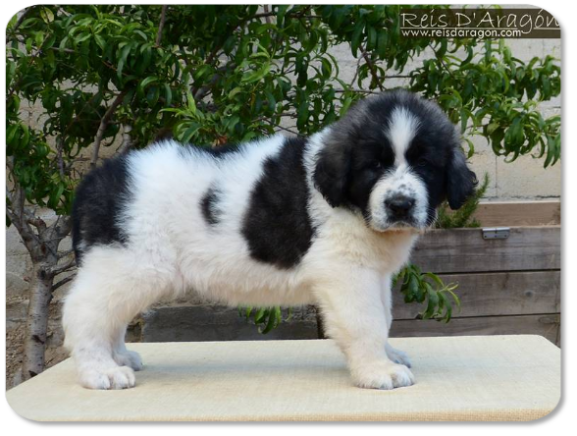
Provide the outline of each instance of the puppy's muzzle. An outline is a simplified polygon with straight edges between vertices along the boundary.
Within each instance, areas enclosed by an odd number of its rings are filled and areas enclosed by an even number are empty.
[[[411,198],[404,195],[395,195],[385,200],[385,207],[387,211],[390,221],[395,222],[406,222],[412,220],[412,214],[414,210],[415,203],[415,199]]]

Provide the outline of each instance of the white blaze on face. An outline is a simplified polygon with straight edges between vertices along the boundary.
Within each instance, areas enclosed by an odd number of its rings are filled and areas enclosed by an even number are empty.
[[[415,199],[415,205],[412,214],[414,225],[418,227],[424,227],[427,219],[427,191],[422,180],[410,171],[405,154],[416,134],[419,126],[419,120],[407,108],[399,107],[393,111],[386,133],[395,154],[394,166],[392,170],[384,174],[374,187],[369,200],[371,216],[370,220],[371,226],[377,230],[385,230],[395,223],[390,221],[385,204],[385,200],[396,195],[402,195]]]
[[[411,142],[415,136],[419,126],[419,120],[407,109],[403,107],[399,107],[393,111],[388,128],[387,135],[395,153],[395,166],[399,169],[407,165],[405,157],[405,154]]]

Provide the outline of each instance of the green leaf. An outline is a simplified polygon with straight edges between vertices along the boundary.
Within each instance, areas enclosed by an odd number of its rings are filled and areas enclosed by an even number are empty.
[[[19,125],[17,124],[13,124],[9,126],[8,127],[6,135],[6,140],[7,144],[12,144],[17,133],[19,129]]]
[[[469,117],[469,116],[468,112],[464,109],[461,109],[460,113],[461,127],[461,133],[464,133],[467,129],[467,125]]]
[[[496,122],[492,122],[488,124],[487,129],[487,133],[488,135],[492,135],[495,131],[500,125],[500,124]]]
[[[187,92],[187,106],[190,113],[194,115],[195,114],[197,113],[197,109],[196,104],[194,97],[190,91],[189,89]]]
[[[289,6],[287,5],[276,5],[272,7],[275,7],[277,11],[277,21],[279,26],[284,26],[284,20],[286,12]]]
[[[378,32],[377,45],[377,52],[379,59],[385,59],[386,57],[388,45],[388,34],[386,30],[387,29],[382,29]]]
[[[95,34],[94,37],[94,39],[96,43],[101,49],[103,52],[106,51],[107,45],[106,41],[101,35],[97,34]]]
[[[428,286],[427,292],[428,302],[426,310],[423,315],[423,319],[428,319],[433,318],[436,312],[439,299],[438,293]]]
[[[357,56],[358,49],[360,45],[363,33],[364,27],[365,25],[363,21],[359,20],[355,25],[352,35],[351,42],[351,50],[354,57],[356,58]]]
[[[243,88],[241,87],[235,87],[234,89],[229,92],[228,97],[229,99],[233,99],[235,96],[241,92],[243,92]]]
[[[117,67],[117,75],[120,80],[122,77],[122,73],[126,62],[132,48],[131,44],[126,44],[123,48],[121,52]]]
[[[61,197],[64,191],[65,187],[63,184],[59,184],[56,188],[52,190],[48,203],[48,206],[54,209],[57,207]]]
[[[80,34],[76,37],[74,39],[75,44],[78,44],[89,39],[92,36],[91,33],[85,32],[87,33],[82,33]]]
[[[40,16],[44,22],[48,24],[54,21],[54,16],[53,12],[49,9],[45,7],[43,7],[40,12]]]
[[[168,83],[164,83],[163,85],[165,94],[164,93],[165,103],[166,106],[170,106],[172,102],[172,91],[169,84]]]
[[[151,84],[156,82],[159,80],[158,77],[154,76],[149,76],[141,81],[139,84],[137,88],[137,92],[143,97],[145,89]]]
[[[194,135],[200,130],[201,126],[197,123],[192,122],[188,124],[189,127],[185,130],[183,134],[180,138],[180,141],[185,144],[187,144],[191,143],[191,140]]]
[[[366,47],[367,51],[371,51],[375,49],[377,45],[377,31],[374,27],[366,25],[368,26],[366,27],[367,33],[367,45]]]
[[[262,334],[266,334],[268,333],[274,328],[277,323],[276,316],[276,312],[273,310],[269,310],[268,313],[268,319],[265,327],[261,332]]]
[[[21,126],[20,124],[20,129],[22,132],[19,143],[19,147],[23,149],[27,148],[30,142],[30,130],[27,126],[22,124]]]
[[[325,80],[329,79],[332,73],[332,66],[329,60],[325,58],[321,58],[322,69],[322,73],[323,77]]]
[[[309,113],[308,101],[304,100],[303,100],[299,106],[297,113],[297,128],[298,126],[299,130],[303,130],[306,129],[306,124],[307,124],[310,112]]]
[[[408,287],[408,291],[409,295],[411,295],[413,299],[417,300],[419,296],[420,292],[419,291],[419,281],[416,275],[411,273],[409,276]]]
[[[259,81],[270,72],[270,64],[266,63],[259,69],[249,74],[242,77],[241,82],[244,83],[251,83]]]
[[[266,308],[262,307],[256,312],[254,319],[254,320],[256,324],[260,324],[262,322],[267,311]]]

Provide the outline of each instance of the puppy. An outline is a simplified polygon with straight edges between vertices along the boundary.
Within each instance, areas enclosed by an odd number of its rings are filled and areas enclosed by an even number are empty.
[[[457,131],[437,105],[402,90],[375,95],[358,103],[338,122],[307,138],[274,136],[231,148],[212,149],[163,141],[108,161],[85,177],[79,187],[73,209],[73,244],[80,269],[64,305],[65,343],[75,360],[81,385],[93,389],[121,389],[135,386],[134,372],[143,368],[139,355],[125,348],[124,339],[127,323],[158,300],[175,297],[191,290],[212,301],[233,306],[294,306],[315,303],[321,311],[328,336],[335,340],[346,357],[353,381],[358,387],[384,389],[408,386],[415,382],[407,355],[387,344],[391,321],[391,277],[406,264],[417,235],[433,223],[438,205],[446,198],[453,209],[458,209],[472,192],[477,178],[467,167]]]

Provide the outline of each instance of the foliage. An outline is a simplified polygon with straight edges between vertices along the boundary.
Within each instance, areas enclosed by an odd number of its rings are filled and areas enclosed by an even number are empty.
[[[426,302],[426,309],[418,315],[423,319],[435,319],[440,321],[449,322],[452,316],[453,302],[459,309],[460,305],[460,300],[453,291],[457,288],[458,284],[444,284],[442,280],[436,275],[432,273],[422,273],[418,266],[410,264],[396,275],[393,281],[395,287],[400,282],[400,290],[404,297],[405,303],[417,302],[422,304]]]
[[[420,92],[427,97],[436,98],[454,123],[459,124],[469,146],[469,157],[474,151],[473,145],[468,136],[478,134],[487,138],[495,154],[507,157],[507,161],[512,162],[519,156],[533,153],[539,158],[544,157],[544,167],[552,165],[560,158],[560,116],[553,116],[545,119],[536,108],[539,101],[546,101],[560,94],[561,81],[558,60],[549,55],[542,59],[534,57],[526,64],[513,55],[505,40],[484,40],[481,50],[476,50],[479,41],[462,40],[451,48],[447,42],[442,40],[434,47],[435,56],[410,73],[412,90]],[[454,53],[460,48],[466,50],[467,56],[464,60]]]
[[[441,39],[401,38],[399,31],[399,6],[345,6],[275,5],[266,13],[257,6],[170,6],[165,10],[163,29],[159,29],[164,8],[157,6],[94,6],[34,6],[26,10],[23,21],[15,16],[8,25],[7,76],[7,155],[14,158],[16,176],[26,190],[28,201],[66,213],[70,211],[78,156],[94,141],[103,116],[116,98],[121,98],[113,120],[104,126],[103,140],[111,144],[123,124],[130,124],[133,146],[144,147],[160,129],[172,128],[179,139],[204,144],[243,141],[275,131],[282,119],[290,119],[300,134],[311,133],[332,122],[363,94],[386,87],[385,73],[401,72],[410,59],[428,49],[435,54],[410,72],[410,88],[438,101],[455,123],[461,124],[463,133],[487,136],[495,152],[514,160],[517,156],[534,152],[545,157],[544,166],[554,164],[560,153],[560,117],[543,118],[535,105],[560,94],[560,67],[550,55],[543,59],[536,57],[526,64],[514,56],[503,40]],[[328,49],[341,42],[349,43],[351,55],[360,62],[353,84],[339,79],[339,65]],[[21,99],[40,101],[47,117],[38,132],[25,125],[19,112]],[[47,146],[48,138],[56,140],[56,149]],[[456,55],[459,49],[467,53],[465,60]]]
[[[450,208],[445,201],[438,209],[438,216],[436,222],[436,227],[445,229],[452,228],[471,228],[480,227],[480,223],[472,216],[477,209],[480,201],[483,196],[484,196],[489,183],[489,175],[485,173],[483,183],[476,189],[474,194],[466,201],[460,209],[450,212]]]
[[[292,309],[288,308],[288,315],[283,321],[282,311],[279,306],[265,307],[253,308],[255,307],[239,307],[239,315],[245,317],[247,321],[252,320],[258,327],[258,331],[263,334],[267,334],[273,329],[277,327],[281,322],[290,320],[292,316]]]
[[[120,132],[125,136],[121,149],[145,147],[160,130],[170,129],[179,140],[210,146],[227,142],[236,143],[280,130],[307,135],[333,122],[361,97],[390,88],[385,76],[404,72],[410,60],[421,54],[429,54],[428,59],[410,70],[408,88],[438,101],[454,122],[460,125],[470,156],[474,151],[470,136],[477,134],[489,139],[494,152],[510,161],[528,153],[543,158],[544,167],[555,164],[560,155],[560,117],[543,118],[536,105],[560,94],[560,69],[557,59],[535,57],[526,63],[515,57],[504,40],[406,38],[400,35],[399,6],[371,5],[201,5],[193,6],[87,5],[45,6],[32,6],[10,20],[7,31],[7,152],[10,183],[21,188],[29,204],[49,207],[59,215],[69,215],[76,183],[88,165],[97,165],[100,148],[111,146]],[[332,48],[345,43],[358,64],[352,81],[343,81]],[[43,112],[36,128],[26,120],[20,103],[24,100],[42,105]],[[421,294],[433,295],[425,283],[435,286],[436,280],[431,275],[417,282],[425,287]],[[439,302],[447,291],[438,290]],[[406,269],[404,277],[417,277]],[[271,318],[264,311],[261,320]]]

